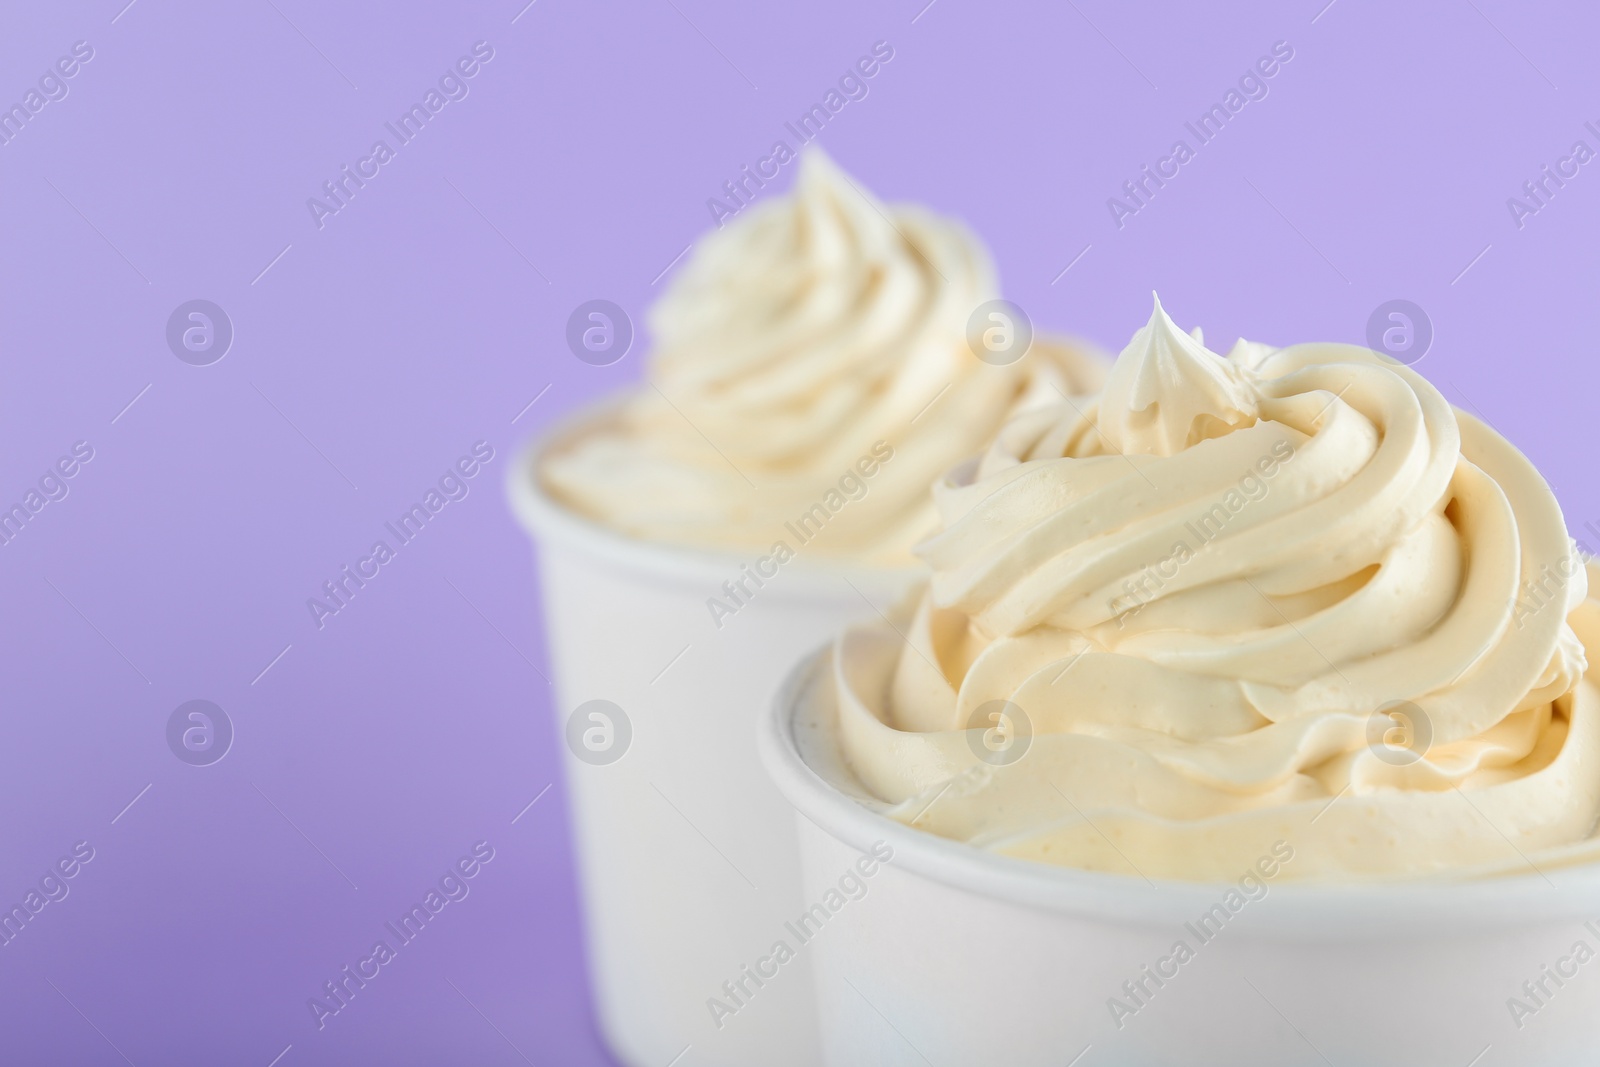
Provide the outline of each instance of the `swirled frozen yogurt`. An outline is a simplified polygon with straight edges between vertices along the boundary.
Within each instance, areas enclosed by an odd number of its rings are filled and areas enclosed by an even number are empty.
[[[637,537],[709,547],[764,550],[788,523],[798,523],[818,552],[870,563],[911,563],[910,546],[938,525],[927,486],[951,464],[987,445],[1007,417],[1027,407],[1094,390],[1103,378],[1103,362],[1085,348],[1041,339],[1018,361],[979,361],[966,341],[969,318],[998,292],[994,270],[980,243],[957,223],[912,207],[882,205],[813,149],[791,193],[755,207],[704,240],[649,318],[656,345],[647,385],[547,454],[540,475],[553,494],[575,510]]]
[[[1119,357],[1099,399],[1021,414],[982,457],[957,468],[935,488],[943,529],[917,549],[933,569],[929,586],[895,629],[881,624],[848,631],[835,650],[839,751],[873,802],[904,823],[1000,853],[1069,866],[1186,880],[1230,880],[1278,841],[1293,847],[1286,878],[1343,878],[1529,871],[1532,865],[1589,856],[1600,800],[1600,691],[1586,664],[1600,651],[1600,603],[1586,598],[1589,578],[1550,489],[1524,456],[1409,368],[1362,347],[1310,343],[1278,349],[1242,341],[1223,359],[1177,328],[1160,306]]]

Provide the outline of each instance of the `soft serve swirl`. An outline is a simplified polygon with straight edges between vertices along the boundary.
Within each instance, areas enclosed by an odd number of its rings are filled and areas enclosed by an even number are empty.
[[[1586,599],[1587,579],[1552,493],[1527,459],[1485,425],[1456,410],[1415,371],[1363,348],[1326,343],[1276,349],[1241,341],[1225,360],[1180,331],[1158,305],[1120,357],[1099,400],[1019,415],[981,459],[958,468],[935,489],[944,529],[918,549],[934,571],[929,587],[898,632],[880,625],[849,631],[836,648],[839,745],[859,781],[896,819],[998,852],[1066,865],[1189,880],[1225,879],[1280,838],[1296,848],[1292,878],[1382,877],[1445,871],[1530,872],[1540,853],[1588,854],[1600,801],[1600,688],[1583,674],[1600,648],[1600,604]],[[973,739],[984,726],[988,743],[1018,744],[1016,762],[985,758]]]
[[[913,207],[881,205],[816,150],[808,150],[793,192],[761,205],[705,239],[649,317],[656,347],[645,388],[546,456],[544,483],[573,508],[637,536],[703,546],[766,549],[782,526],[812,505],[879,440],[894,452],[864,497],[841,509],[814,544],[819,551],[874,562],[910,563],[909,547],[938,524],[927,486],[951,464],[987,445],[1007,416],[1026,407],[1097,389],[1104,372],[1100,360],[1084,350],[1040,339],[1020,362],[1002,367],[979,362],[965,344],[966,323],[978,305],[999,293],[994,271],[982,245],[959,224]]]

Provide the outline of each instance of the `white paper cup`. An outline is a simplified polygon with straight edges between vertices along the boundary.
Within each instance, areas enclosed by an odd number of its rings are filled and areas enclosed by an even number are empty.
[[[535,475],[543,449],[595,416],[581,412],[527,451],[510,475],[512,504],[536,540],[546,624],[584,905],[592,989],[603,1034],[617,1056],[631,1067],[665,1067],[683,1052],[682,1067],[811,1066],[819,1061],[811,983],[805,960],[763,966],[777,972],[758,987],[742,968],[760,966],[799,905],[799,869],[793,812],[761,771],[754,743],[762,714],[797,655],[847,624],[888,606],[915,580],[915,572],[826,566],[799,554],[732,616],[715,626],[706,601],[755,558],[641,542],[579,517],[546,494]],[[591,706],[569,732],[568,718],[595,699],[611,702],[623,712]],[[737,1006],[722,985],[742,981],[746,990]],[[732,1013],[713,1012],[712,997],[720,999]]]
[[[782,689],[760,735],[763,765],[799,813],[805,903],[840,904],[798,950],[814,967],[825,1064],[1040,1067],[1285,1067],[1302,1064],[1365,1067],[1578,1065],[1591,1062],[1600,1044],[1600,957],[1577,959],[1576,944],[1600,954],[1600,870],[1592,863],[1508,878],[1335,886],[1261,880],[1265,892],[1229,914],[1223,898],[1233,886],[1163,882],[1055,867],[992,854],[904,826],[869,809],[865,793],[841,761],[835,744],[831,649],[803,660]],[[891,860],[868,860],[860,899],[850,899],[840,881],[875,846]],[[1221,903],[1228,918],[1213,918],[1196,933],[1195,921]],[[1145,992],[1135,1001],[1122,984],[1142,981]],[[1144,967],[1173,972],[1157,985]],[[1181,940],[1193,954],[1181,962],[1173,949]]]

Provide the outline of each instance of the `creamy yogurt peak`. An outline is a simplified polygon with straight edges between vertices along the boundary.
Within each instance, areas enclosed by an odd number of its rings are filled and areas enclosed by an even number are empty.
[[[1208,351],[1199,338],[1184,334],[1164,311],[1157,296],[1151,320],[1137,332],[1117,360],[1106,384],[1096,424],[1111,448],[1122,453],[1171,456],[1203,440],[1252,423],[1257,417],[1255,393],[1239,368]]]

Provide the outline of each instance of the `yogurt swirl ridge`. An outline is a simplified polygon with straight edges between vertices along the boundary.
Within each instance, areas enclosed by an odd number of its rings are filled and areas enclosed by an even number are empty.
[[[1290,878],[1375,878],[1441,873],[1531,873],[1531,865],[1596,856],[1592,835],[1600,808],[1600,690],[1587,664],[1600,650],[1600,603],[1586,598],[1589,578],[1551,491],[1526,458],[1409,368],[1362,347],[1308,343],[1281,349],[1241,341],[1224,360],[1181,331],[1158,305],[1120,357],[1099,400],[1019,415],[984,456],[955,469],[935,490],[944,530],[919,547],[933,578],[900,627],[864,626],[844,634],[834,652],[840,750],[876,805],[903,822],[1004,854],[1084,868],[1185,880],[1230,880],[1281,838],[1295,849]]]
[[[710,547],[764,550],[783,524],[811,506],[878,441],[894,452],[864,496],[840,510],[813,544],[822,553],[881,563],[912,564],[910,548],[938,524],[928,487],[948,466],[986,446],[1007,417],[1028,407],[1097,389],[1105,363],[1089,348],[1039,338],[1019,362],[997,367],[977,360],[964,339],[969,318],[980,304],[999,295],[995,272],[983,245],[961,225],[918,208],[880,204],[816,149],[808,149],[792,192],[749,208],[729,225],[705,238],[649,317],[656,345],[646,386],[546,457],[541,477],[568,506],[638,537]]]

